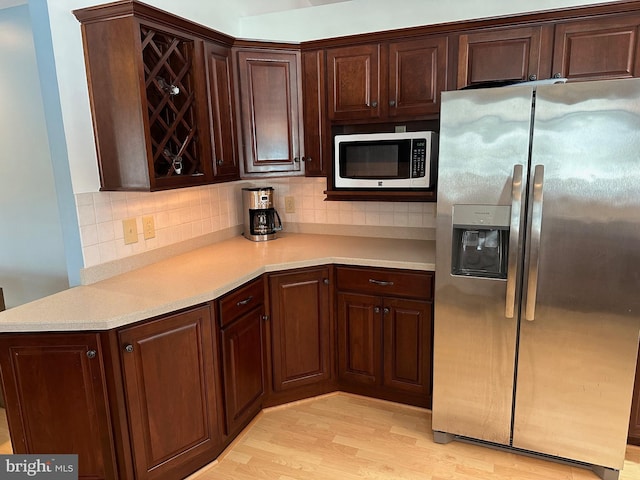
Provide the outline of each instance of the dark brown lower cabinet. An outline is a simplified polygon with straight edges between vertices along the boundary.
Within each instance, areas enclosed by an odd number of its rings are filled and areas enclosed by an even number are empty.
[[[338,381],[343,390],[425,407],[431,407],[432,315],[432,274],[388,269],[379,269],[356,267],[337,267],[337,325]]]
[[[248,284],[227,295],[220,300],[220,322],[221,354],[225,404],[226,428],[226,435],[231,436],[241,430],[262,408],[262,401],[265,391],[263,323],[266,318],[264,299],[264,282],[262,276],[259,279]]]
[[[329,268],[325,267],[311,268],[269,275],[271,326],[272,387],[275,392],[290,391],[300,387],[311,386],[318,386],[331,379],[331,356],[330,301]]]
[[[40,334],[0,335],[0,365],[7,408],[7,414],[14,453],[23,454],[78,454],[79,479],[116,479],[116,465],[105,380],[103,373],[103,357],[98,333],[45,333]]]
[[[136,479],[181,479],[215,458],[221,445],[220,416],[217,408],[213,324],[209,306],[203,306],[120,330],[118,335],[123,373],[130,434]]]
[[[326,265],[273,273],[252,281],[221,297],[218,301],[103,332],[81,332],[0,334],[0,361],[7,416],[16,454],[79,454],[79,479],[160,480],[181,479],[212,461],[264,406],[275,405],[332,391],[341,390],[425,407],[431,404],[432,273],[376,268]],[[640,432],[638,391],[634,397],[635,419],[629,435]],[[334,278],[339,294],[334,297]]]

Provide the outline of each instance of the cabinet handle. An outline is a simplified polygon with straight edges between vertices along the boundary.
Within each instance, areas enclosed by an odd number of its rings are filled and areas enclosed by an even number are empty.
[[[554,78],[559,79],[557,78],[562,78],[562,74],[559,72],[558,72],[554,74],[553,77]]]
[[[124,346],[124,350],[128,353],[132,353],[134,350],[134,348],[132,344],[127,344]]]
[[[393,286],[395,282],[391,281],[383,281],[369,278],[369,283],[376,285],[383,286]]]
[[[95,358],[97,353],[96,350],[88,350],[86,353],[87,357],[90,359],[91,359]]]
[[[376,306],[375,308],[374,306],[374,313],[380,313],[380,307]]]
[[[530,76],[529,74],[528,80],[531,81],[536,81],[537,79],[537,75],[535,74],[531,74]]]
[[[396,104],[395,100],[390,100],[389,104],[391,107],[395,107]]]
[[[390,312],[389,308],[385,307],[383,310],[383,314],[385,314],[385,315],[389,313]]]
[[[323,281],[323,282],[325,285],[329,285],[329,280],[328,278],[324,278]]]
[[[222,159],[218,159],[216,162],[217,165],[219,166],[223,165],[224,161]]]
[[[249,297],[243,300],[237,302],[237,304],[236,304],[238,307],[246,305],[253,300],[253,296],[249,296]]]

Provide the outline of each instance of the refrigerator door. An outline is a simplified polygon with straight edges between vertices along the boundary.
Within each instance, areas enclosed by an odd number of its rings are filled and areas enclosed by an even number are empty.
[[[514,447],[618,469],[623,465],[637,354],[640,314],[640,136],[640,80],[632,79],[541,87],[537,88],[532,153],[532,176],[529,210],[532,222],[525,263],[513,439]]]
[[[467,436],[506,445],[510,442],[517,324],[516,286],[522,252],[519,245],[524,229],[524,201],[531,123],[532,87],[516,87],[470,92],[443,92],[439,157],[436,252],[436,275],[434,331],[434,363],[432,425],[435,431]],[[457,206],[467,220],[459,220],[462,224],[456,238],[467,247],[473,243],[472,235],[485,239],[485,246],[493,247],[493,232],[499,232],[482,224],[482,218],[501,217],[502,210],[493,207],[505,206],[508,212],[509,238],[508,278],[478,278],[466,275],[452,275],[453,213]],[[470,204],[479,208],[466,208]]]

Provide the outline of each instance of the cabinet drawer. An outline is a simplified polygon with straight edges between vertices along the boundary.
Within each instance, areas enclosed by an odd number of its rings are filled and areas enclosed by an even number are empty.
[[[260,278],[224,296],[219,300],[220,326],[223,327],[229,324],[244,314],[252,310],[258,306],[264,304],[264,288],[263,277]]]
[[[403,270],[353,267],[337,267],[337,290],[342,291],[353,291],[378,295],[389,295],[430,300],[432,296],[433,273],[404,271]]]

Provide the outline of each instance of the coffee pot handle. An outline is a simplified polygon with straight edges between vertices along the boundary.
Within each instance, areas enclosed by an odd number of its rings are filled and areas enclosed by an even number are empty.
[[[277,211],[277,210],[274,209],[275,217],[276,215],[278,225],[276,226],[274,226],[274,230],[277,231],[282,231],[283,227],[281,219]]]

